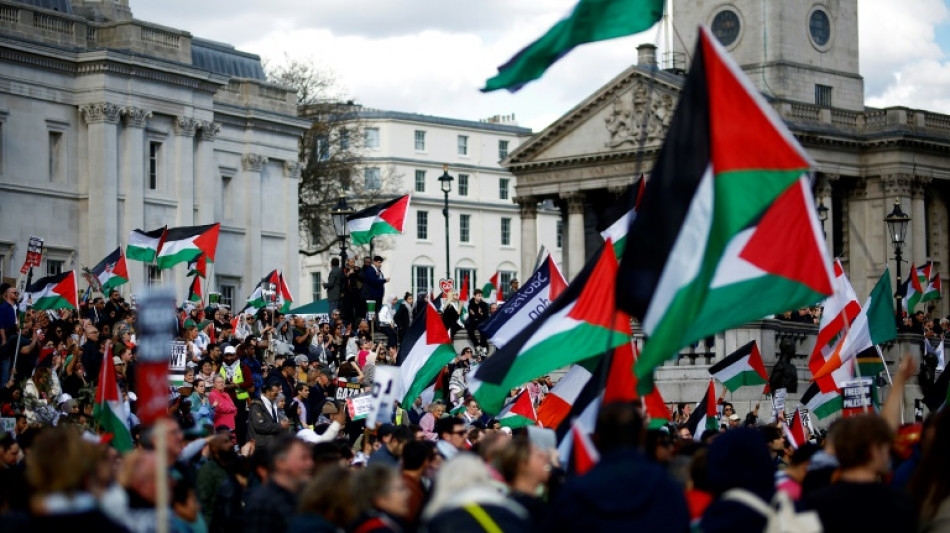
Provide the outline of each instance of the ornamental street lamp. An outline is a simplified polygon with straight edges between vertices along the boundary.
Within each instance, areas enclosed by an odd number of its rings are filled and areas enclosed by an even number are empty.
[[[827,235],[825,229],[825,222],[827,221],[829,213],[829,207],[825,206],[822,198],[816,208],[817,214],[822,226],[823,236],[827,239]]]
[[[443,165],[443,175],[438,178],[442,192],[444,193],[444,204],[443,213],[445,220],[446,259],[446,280],[451,279],[450,254],[449,225],[449,203],[448,196],[451,191],[452,183],[454,179],[447,171],[448,164]]]
[[[888,231],[894,247],[897,267],[896,272],[896,286],[897,290],[895,294],[896,304],[896,313],[899,321],[902,314],[902,297],[901,290],[902,278],[901,274],[902,248],[904,244],[907,230],[911,218],[901,210],[900,198],[895,200],[893,210],[884,219],[887,225]]]
[[[346,242],[348,235],[348,230],[347,217],[354,212],[346,202],[344,194],[341,188],[337,205],[330,211],[331,218],[333,223],[335,232],[340,241],[341,272],[345,272],[347,259],[346,248]],[[340,293],[342,294],[345,288],[345,275],[340,275]]]

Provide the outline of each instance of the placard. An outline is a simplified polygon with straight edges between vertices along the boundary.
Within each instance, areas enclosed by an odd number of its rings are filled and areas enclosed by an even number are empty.
[[[374,383],[372,389],[372,409],[367,418],[366,424],[368,428],[375,428],[377,421],[388,422],[388,418],[395,405],[395,383],[398,378],[399,372],[399,368],[394,366],[386,365],[377,365],[374,377]]]
[[[350,419],[355,421],[365,419],[372,409],[373,397],[369,392],[345,399]]]
[[[786,405],[787,393],[787,388],[779,388],[774,392],[772,400],[773,408],[773,414],[772,418],[777,419],[779,413],[784,411]]]
[[[15,430],[15,425],[16,419],[12,417],[4,417],[0,419],[0,432],[13,434]]]
[[[843,416],[853,416],[869,412],[875,412],[876,406],[873,382],[869,379],[849,382],[844,384],[841,389]]]
[[[171,378],[173,363],[181,366],[179,378],[183,383],[185,347],[184,342],[179,342],[181,348],[173,348],[169,354],[169,347],[175,334],[176,326],[174,293],[167,289],[148,292],[137,301],[137,351],[138,363],[136,372],[138,401],[137,414],[143,424],[148,425],[163,416],[167,416],[168,394],[168,385]]]
[[[358,383],[350,383],[350,382],[338,379],[335,384],[337,385],[335,399],[340,400],[345,400],[348,398],[361,394],[363,387]]]

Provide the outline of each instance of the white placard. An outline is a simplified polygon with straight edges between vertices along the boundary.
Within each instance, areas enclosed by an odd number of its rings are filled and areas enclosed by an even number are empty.
[[[395,395],[396,383],[399,373],[399,368],[394,366],[385,365],[381,365],[376,368],[374,376],[374,382],[372,390],[372,407],[366,418],[366,427],[372,429],[376,427],[377,420],[381,418],[388,423],[388,416],[392,411],[396,400]]]

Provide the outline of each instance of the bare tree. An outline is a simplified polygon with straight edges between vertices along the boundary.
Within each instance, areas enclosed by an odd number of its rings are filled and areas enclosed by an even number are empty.
[[[286,58],[280,66],[265,66],[270,81],[295,88],[298,96],[298,115],[313,122],[299,142],[300,160],[303,164],[299,189],[299,214],[301,238],[301,254],[311,256],[325,253],[338,241],[329,213],[337,203],[341,192],[345,194],[348,204],[355,210],[390,199],[397,194],[400,178],[391,167],[382,168],[365,162],[362,157],[365,140],[365,124],[360,118],[361,106],[347,98],[333,72],[319,69],[312,62]]]

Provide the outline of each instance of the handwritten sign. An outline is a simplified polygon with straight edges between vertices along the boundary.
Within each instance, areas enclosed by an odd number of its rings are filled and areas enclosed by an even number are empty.
[[[366,393],[347,398],[346,401],[347,408],[350,418],[355,421],[365,419],[372,409],[373,397],[370,393]]]
[[[440,289],[444,296],[450,292],[454,290],[454,280],[450,278],[446,279],[440,279],[439,284]]]
[[[399,371],[398,367],[386,365],[381,365],[376,368],[374,376],[374,382],[372,390],[372,407],[367,419],[366,424],[368,428],[374,428],[377,422],[389,422],[388,418],[395,405],[395,383],[399,375]]]

